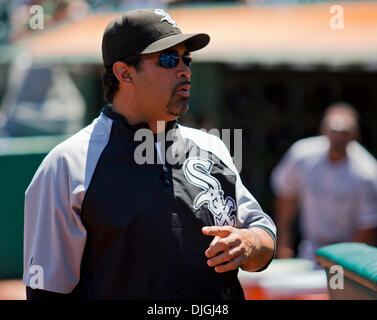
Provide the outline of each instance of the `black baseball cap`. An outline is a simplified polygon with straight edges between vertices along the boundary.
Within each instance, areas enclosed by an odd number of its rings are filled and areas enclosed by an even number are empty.
[[[168,13],[161,9],[139,9],[129,11],[110,22],[107,26],[104,32],[102,42],[102,55],[105,68],[111,66],[114,62],[133,54],[146,54],[153,53],[164,50],[183,42],[187,45],[189,51],[196,51],[206,46],[209,42],[210,38],[208,34],[203,33],[187,34],[183,34],[175,22]]]

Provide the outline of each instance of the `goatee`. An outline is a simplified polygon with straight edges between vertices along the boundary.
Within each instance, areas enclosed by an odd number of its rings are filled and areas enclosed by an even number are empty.
[[[176,90],[174,90],[172,95],[169,100],[166,108],[168,114],[176,116],[180,116],[186,113],[188,109],[189,105],[189,98],[187,97],[182,96],[176,93]]]

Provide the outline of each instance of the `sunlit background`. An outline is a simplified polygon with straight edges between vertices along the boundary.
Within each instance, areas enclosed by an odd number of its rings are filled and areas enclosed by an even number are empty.
[[[0,0],[0,204],[0,280],[0,299],[24,299],[24,289],[20,281],[22,273],[23,227],[23,195],[36,169],[47,152],[66,137],[74,133],[97,117],[104,105],[101,81],[102,70],[101,47],[102,34],[107,23],[123,11],[145,7],[162,7],[173,17],[184,33],[205,32],[211,36],[211,42],[206,48],[193,54],[192,86],[189,112],[181,118],[181,123],[198,128],[226,128],[243,130],[241,176],[245,185],[258,200],[265,212],[274,218],[273,199],[269,181],[271,171],[291,144],[301,138],[316,135],[323,110],[333,101],[347,101],[359,111],[361,118],[361,142],[373,155],[377,155],[377,3],[360,1],[270,0],[219,1],[160,1],[112,0],[12,1]],[[314,270],[312,263],[298,259],[289,259],[284,261],[275,261],[267,271],[257,275],[240,273],[247,299],[328,299],[326,277],[324,270]],[[340,5],[344,15],[343,21],[334,19],[336,11],[331,11],[332,5]],[[300,239],[299,229],[295,228],[296,242]],[[43,8],[43,16],[38,16],[38,8]]]

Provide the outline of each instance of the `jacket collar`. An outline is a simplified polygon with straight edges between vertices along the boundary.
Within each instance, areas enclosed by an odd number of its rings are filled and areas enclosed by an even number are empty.
[[[177,159],[177,165],[180,166],[180,158],[186,156],[186,145],[184,140],[181,135],[179,128],[179,124],[177,120],[174,120],[167,123],[165,130],[163,134],[154,134],[154,141],[162,143],[160,146],[166,153],[169,149],[171,159]],[[131,125],[124,116],[116,112],[109,106],[105,106],[102,111],[105,116],[113,120],[116,128],[116,131],[122,135],[133,141],[136,145],[142,143],[134,139],[136,131],[140,129],[149,129],[148,123],[142,123],[135,125]]]
[[[112,109],[111,105],[106,105],[102,110],[103,114],[116,122],[124,125],[128,131],[134,134],[137,130],[142,129],[149,129],[148,123],[144,122],[133,125],[129,124],[128,120],[122,115],[116,112]],[[165,130],[165,134],[170,130],[175,129],[178,125],[178,120],[175,120],[167,122]]]

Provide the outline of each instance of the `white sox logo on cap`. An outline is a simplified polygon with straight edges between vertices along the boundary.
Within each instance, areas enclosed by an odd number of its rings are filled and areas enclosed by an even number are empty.
[[[172,17],[162,9],[155,9],[154,12],[159,15],[163,16],[163,18],[159,21],[161,22],[166,21],[170,24],[175,28],[178,28],[178,26]]]

